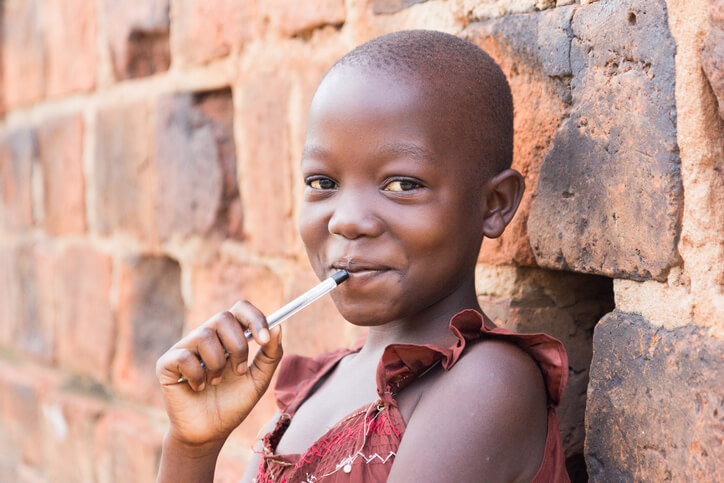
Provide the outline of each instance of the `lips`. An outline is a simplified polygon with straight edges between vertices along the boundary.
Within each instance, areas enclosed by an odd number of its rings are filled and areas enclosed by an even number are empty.
[[[383,263],[367,259],[360,258],[344,257],[332,263],[331,267],[335,270],[345,269],[350,275],[349,280],[345,285],[356,286],[356,285],[366,283],[378,276],[383,274],[391,269],[391,267]]]
[[[334,262],[331,267],[338,270],[344,269],[351,274],[363,272],[376,271],[385,271],[390,269],[389,266],[382,263],[360,258],[348,258],[344,257]]]

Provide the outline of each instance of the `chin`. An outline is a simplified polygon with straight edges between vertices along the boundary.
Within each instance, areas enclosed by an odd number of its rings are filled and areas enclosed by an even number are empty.
[[[367,327],[380,326],[397,319],[399,314],[389,309],[392,308],[386,304],[382,307],[375,307],[368,303],[361,303],[355,304],[345,303],[338,298],[333,297],[334,302],[339,312],[345,320],[354,325],[362,327]]]

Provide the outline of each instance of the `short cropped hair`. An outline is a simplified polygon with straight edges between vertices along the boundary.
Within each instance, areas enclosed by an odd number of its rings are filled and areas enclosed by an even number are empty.
[[[379,71],[400,78],[418,82],[428,95],[439,97],[454,113],[458,123],[450,129],[464,147],[463,152],[481,167],[486,179],[510,167],[513,154],[513,103],[509,85],[503,72],[493,59],[479,47],[456,36],[440,32],[423,30],[393,32],[371,40],[357,47],[336,62],[329,72],[346,67],[367,69],[372,72]]]

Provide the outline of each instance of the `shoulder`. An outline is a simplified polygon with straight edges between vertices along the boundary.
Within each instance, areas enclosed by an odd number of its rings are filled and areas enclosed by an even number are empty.
[[[405,462],[405,451],[422,453],[436,461],[447,462],[435,468],[418,469],[427,473],[441,471],[435,476],[464,481],[478,478],[485,473],[488,481],[529,481],[534,475],[543,458],[547,429],[547,395],[540,369],[533,359],[513,343],[488,339],[471,345],[450,371],[440,373],[426,390],[410,418],[395,466]]]

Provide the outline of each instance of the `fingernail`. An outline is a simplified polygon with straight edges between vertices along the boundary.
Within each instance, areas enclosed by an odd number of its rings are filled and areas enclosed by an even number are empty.
[[[205,388],[205,383],[201,383],[198,387],[198,390],[199,392],[204,390]]]
[[[243,374],[246,373],[247,369],[247,365],[244,363],[240,363],[237,367],[237,371],[239,374]]]
[[[221,377],[220,376],[211,380],[211,385],[214,386],[218,385],[221,381]]]
[[[259,332],[258,337],[261,343],[264,344],[268,343],[270,340],[270,335],[268,330],[266,329],[261,329]]]

